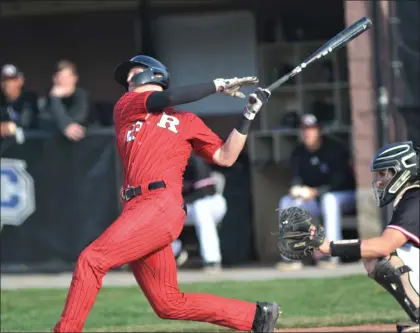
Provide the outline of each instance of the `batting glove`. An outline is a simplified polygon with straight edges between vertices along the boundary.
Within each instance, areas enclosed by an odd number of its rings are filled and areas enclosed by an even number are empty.
[[[250,120],[253,120],[258,112],[259,112],[262,106],[268,102],[270,95],[271,97],[271,93],[269,90],[261,88],[257,88],[253,93],[249,95],[249,100],[247,105],[244,110],[244,117]]]
[[[253,76],[249,77],[237,78],[237,77],[230,79],[224,79],[220,78],[213,81],[216,87],[216,90],[228,96],[236,98],[244,98],[247,96],[238,90],[243,87],[256,85],[259,81],[257,77]]]

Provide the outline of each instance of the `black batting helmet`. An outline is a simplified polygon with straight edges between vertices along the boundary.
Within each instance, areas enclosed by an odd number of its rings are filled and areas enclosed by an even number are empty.
[[[399,142],[389,144],[384,146],[377,151],[371,162],[371,172],[390,171],[388,178],[384,180],[380,178],[379,181],[384,184],[380,188],[377,184],[378,180],[374,180],[373,185],[376,198],[379,207],[382,207],[392,202],[403,189],[408,182],[418,181],[419,177],[419,152],[418,148],[414,148],[413,144],[411,141]]]
[[[138,55],[127,61],[120,63],[116,68],[114,72],[114,78],[116,81],[127,89],[128,89],[127,77],[130,70],[134,67],[139,66],[143,66],[147,68],[144,71],[133,76],[133,81],[137,84],[143,84],[152,83],[160,85],[164,89],[168,88],[170,79],[170,75],[165,65],[153,58],[148,56],[142,55]]]

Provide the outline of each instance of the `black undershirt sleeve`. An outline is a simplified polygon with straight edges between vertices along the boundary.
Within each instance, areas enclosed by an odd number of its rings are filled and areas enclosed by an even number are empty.
[[[412,241],[418,246],[420,233],[419,228],[419,212],[420,210],[418,189],[412,189],[405,193],[394,212],[391,220],[388,227],[393,228],[399,230]]]
[[[174,106],[194,102],[216,93],[216,89],[215,85],[213,81],[210,82],[199,84],[183,86],[173,88],[163,91],[157,91],[150,94],[146,102],[146,106],[149,112],[158,112],[162,109],[166,107]]]

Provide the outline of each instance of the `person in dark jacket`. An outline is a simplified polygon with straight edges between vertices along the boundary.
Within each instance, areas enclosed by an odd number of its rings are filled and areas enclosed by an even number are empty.
[[[13,64],[7,64],[2,67],[1,76],[0,110],[0,119],[2,123],[8,123],[7,127],[14,128],[18,127],[24,129],[35,129],[37,126],[38,107],[37,103],[38,99],[35,93],[24,89],[25,78],[23,73]],[[14,134],[14,131],[9,131],[10,136]]]
[[[291,160],[293,177],[289,194],[281,198],[279,205],[280,210],[295,206],[301,206],[311,212],[313,216],[322,216],[325,231],[328,239],[342,240],[341,214],[354,212],[356,204],[355,181],[350,162],[350,155],[347,149],[336,141],[322,136],[320,124],[314,115],[307,114],[301,117],[301,135],[302,143],[297,146],[292,154]],[[303,263],[284,260],[277,267],[282,270],[288,270],[301,268]],[[318,263],[325,268],[333,268],[337,262],[337,258],[326,257]]]
[[[57,64],[57,68],[53,78],[53,85],[46,100],[45,111],[43,114],[44,119],[49,126],[53,125],[57,129],[70,140],[75,141],[81,140],[85,135],[85,128],[88,122],[91,105],[87,91],[77,86],[78,79],[77,68],[75,64],[66,60],[62,60]]]

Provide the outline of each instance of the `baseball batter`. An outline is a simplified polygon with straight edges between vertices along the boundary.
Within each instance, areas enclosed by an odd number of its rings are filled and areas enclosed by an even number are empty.
[[[364,240],[342,241],[331,241],[325,240],[319,249],[323,253],[339,257],[346,257],[363,258],[364,264],[369,276],[387,290],[399,303],[413,322],[398,326],[399,331],[408,332],[419,332],[419,275],[420,191],[419,178],[420,174],[419,161],[419,149],[414,149],[412,141],[389,144],[379,149],[372,160],[371,171],[376,173],[377,177],[373,183],[375,193],[379,207],[383,207],[393,202],[394,210],[391,220],[383,232],[381,236]]]
[[[214,180],[211,176],[211,167],[199,156],[192,154],[187,165],[184,176],[184,199],[187,205],[187,222],[190,221],[194,224],[200,247],[200,253],[203,260],[203,265],[206,272],[216,272],[220,270],[222,258],[221,254],[219,237],[218,233],[217,226],[225,216],[227,209],[226,199],[219,193],[217,193]],[[182,252],[182,243],[179,239],[171,243],[175,256],[179,256]]]
[[[193,102],[218,92],[235,97],[240,96],[239,88],[245,85],[255,85],[258,81],[255,77],[227,79],[216,79],[207,83],[169,89],[170,76],[165,66],[155,59],[145,56],[136,56],[129,61],[121,63],[115,70],[115,79],[128,90],[115,105],[114,112],[115,129],[118,149],[123,169],[123,209],[119,218],[101,235],[82,252],[77,262],[62,315],[55,327],[54,332],[80,332],[101,288],[104,275],[111,269],[128,263],[140,287],[157,315],[162,319],[183,320],[206,322],[242,331],[273,332],[280,311],[277,303],[261,302],[254,303],[204,294],[182,292],[178,289],[176,264],[171,244],[180,234],[186,217],[181,190],[183,173],[189,156],[192,150],[210,162],[223,166],[231,166],[243,149],[252,120],[271,95],[267,90],[259,88],[251,95],[239,124],[224,142],[203,123],[195,114],[175,110],[173,106]]]

